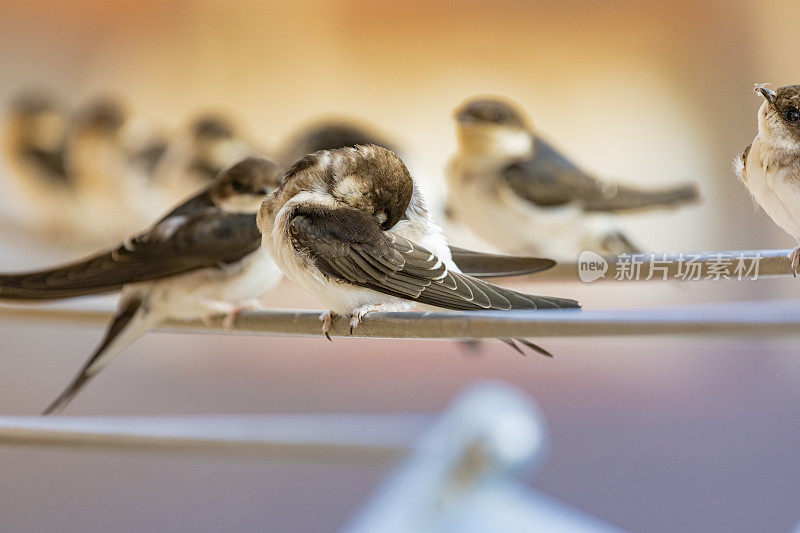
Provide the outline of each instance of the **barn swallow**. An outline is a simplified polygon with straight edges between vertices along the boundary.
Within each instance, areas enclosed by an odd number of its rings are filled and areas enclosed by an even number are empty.
[[[800,191],[798,187],[800,183],[800,85],[783,86],[774,91],[767,88],[765,84],[757,84],[754,89],[765,98],[758,110],[758,132],[753,141],[735,161],[735,171],[754,199],[778,226],[794,238],[798,245],[789,256],[795,278],[800,268]]]
[[[205,187],[214,179],[221,170],[247,157],[266,157],[265,153],[248,140],[234,122],[221,113],[205,113],[192,120],[184,132],[172,143],[157,170],[158,185],[170,199],[181,198]]]
[[[390,143],[382,133],[377,132],[375,128],[344,119],[328,119],[314,122],[302,128],[290,137],[281,151],[280,161],[288,168],[295,162],[307,155],[318,151],[372,144],[377,145],[398,153],[398,150],[394,143]]]
[[[575,258],[582,250],[592,250],[604,254],[634,253],[638,250],[618,227],[615,214],[649,209],[670,207],[697,200],[699,190],[691,184],[649,191],[603,182],[582,170],[534,132],[521,112],[510,103],[497,99],[474,99],[463,104],[456,112],[458,151],[451,161],[448,170],[448,213],[487,241],[510,253],[531,252],[562,258]]]
[[[29,300],[45,300],[65,298],[122,290],[119,306],[102,342],[69,386],[46,410],[45,415],[62,409],[79,390],[113,358],[144,333],[168,319],[189,320],[227,313],[230,322],[242,308],[250,306],[280,280],[280,271],[268,254],[260,245],[261,238],[254,218],[262,200],[279,184],[280,170],[276,164],[262,159],[251,158],[240,162],[222,173],[202,191],[173,210],[148,230],[130,238],[117,247],[72,264],[38,272],[0,275],[0,299]]]
[[[65,166],[65,138],[68,121],[68,112],[60,103],[46,95],[27,91],[12,101],[6,114],[4,122],[3,149],[8,175],[12,180],[17,193],[21,195],[20,202],[28,206],[20,215],[46,231],[60,233],[59,229],[69,217],[65,212],[73,203],[71,178]]]
[[[280,187],[263,202],[258,214],[258,224],[264,244],[286,276],[312,294],[330,310],[321,316],[324,335],[329,337],[332,318],[337,315],[349,315],[351,334],[366,314],[378,311],[406,311],[419,304],[435,309],[470,310],[548,309],[579,308],[575,300],[528,295],[485,282],[462,273],[453,261],[445,236],[429,214],[418,186],[399,156],[374,144],[319,152],[306,156],[288,170]],[[543,353],[547,352],[527,341],[521,341]]]

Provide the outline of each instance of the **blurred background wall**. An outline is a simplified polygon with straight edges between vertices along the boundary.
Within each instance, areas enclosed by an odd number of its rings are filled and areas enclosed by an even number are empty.
[[[138,113],[173,127],[201,109],[229,110],[260,140],[272,147],[297,127],[321,115],[357,116],[398,138],[434,199],[443,193],[442,170],[455,145],[452,109],[475,94],[501,94],[523,105],[541,131],[590,170],[621,181],[649,185],[696,179],[705,202],[679,211],[626,217],[634,238],[656,252],[788,247],[794,244],[754,206],[731,170],[731,159],[753,140],[759,98],[752,93],[753,82],[770,82],[777,86],[798,81],[800,34],[795,30],[800,8],[796,1],[621,1],[379,2],[351,0],[281,2],[219,1],[5,1],[0,20],[0,103],[28,86],[49,88],[72,104],[99,93],[121,94]],[[408,342],[195,338],[158,334],[149,335],[119,358],[70,408],[70,414],[436,410],[468,382],[488,377],[513,381],[536,396],[552,425],[554,444],[551,458],[534,484],[617,525],[641,531],[788,529],[800,515],[796,498],[800,477],[792,452],[800,443],[797,365],[791,343],[658,339],[548,342],[556,361],[523,360],[490,342],[481,357],[465,357],[453,343],[424,342],[410,355]],[[0,450],[0,529],[21,530],[54,523],[69,529],[134,528],[137,524],[172,529],[273,526],[278,530],[332,530],[350,515],[384,473],[369,470],[232,464],[190,459]],[[37,413],[76,370],[101,332],[0,324],[0,412]],[[579,297],[587,308],[795,296],[796,280],[784,279],[745,284],[715,283],[611,286],[566,284],[536,285],[537,292]],[[3,269],[22,268],[67,257],[23,242],[2,245]],[[276,306],[319,306],[284,283],[273,299]]]

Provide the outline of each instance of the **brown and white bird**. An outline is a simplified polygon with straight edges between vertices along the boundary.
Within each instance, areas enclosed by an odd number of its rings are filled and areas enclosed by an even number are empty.
[[[226,314],[231,321],[241,309],[250,307],[280,280],[281,274],[268,252],[260,246],[261,238],[256,223],[256,213],[264,197],[278,186],[281,174],[278,166],[266,160],[252,158],[240,162],[222,173],[202,191],[173,210],[148,230],[133,236],[117,247],[75,263],[38,272],[0,275],[0,299],[25,300],[50,300],[123,290],[118,309],[101,343],[66,390],[44,413],[51,413],[63,408],[80,389],[118,354],[144,333],[168,319],[188,320]]]
[[[791,264],[795,277],[800,269],[800,85],[783,86],[774,91],[767,88],[765,84],[757,84],[754,89],[763,96],[764,100],[758,110],[758,132],[753,141],[735,161],[735,171],[754,199],[778,226],[794,238],[798,245],[790,254]]]
[[[395,152],[399,153],[394,143],[388,141],[385,135],[374,128],[348,119],[331,119],[317,120],[304,127],[289,137],[280,153],[279,161],[288,168],[295,162],[307,155],[323,150],[327,150],[371,144],[380,146]]]
[[[316,152],[297,162],[286,174],[280,188],[264,201],[258,215],[258,224],[263,236],[263,244],[287,277],[311,293],[330,310],[321,316],[324,334],[329,335],[332,316],[350,315],[351,332],[366,314],[376,311],[395,311],[410,310],[419,304],[433,309],[474,310],[546,309],[579,308],[578,302],[568,299],[528,295],[485,282],[462,273],[453,261],[446,239],[427,211],[420,190],[399,157],[389,150],[373,145]]]
[[[266,157],[265,152],[250,142],[233,121],[222,113],[205,113],[194,118],[185,130],[172,142],[157,168],[157,185],[164,195],[172,201],[193,193],[207,186],[221,170],[247,157]]]
[[[92,238],[97,240],[120,239],[152,220],[163,210],[152,186],[155,168],[166,149],[166,141],[157,129],[145,121],[132,117],[124,105],[116,98],[100,97],[89,101],[75,112],[69,126],[66,141],[66,167],[74,185],[75,193],[84,217],[83,233],[97,232]]]
[[[696,185],[685,185],[650,191],[604,182],[582,170],[534,132],[521,112],[508,102],[494,98],[468,100],[456,112],[458,151],[451,161],[448,170],[448,215],[467,226],[480,237],[508,253],[537,253],[553,257],[575,259],[582,250],[590,250],[603,254],[633,253],[639,250],[619,228],[616,214],[649,209],[672,207],[699,199]]]
[[[28,224],[55,235],[65,235],[64,226],[76,216],[73,185],[65,164],[65,138],[69,119],[67,109],[50,96],[32,92],[25,92],[12,101],[4,119],[3,146],[4,165],[14,193],[18,196],[17,204],[25,205],[25,209],[18,209],[20,217]]]

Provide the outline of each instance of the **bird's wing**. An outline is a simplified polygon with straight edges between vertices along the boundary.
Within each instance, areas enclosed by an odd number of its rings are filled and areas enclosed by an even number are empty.
[[[671,206],[697,200],[699,196],[697,188],[693,183],[659,190],[641,190],[630,187],[605,183],[587,174],[568,160],[546,142],[536,138],[534,155],[530,158],[513,162],[502,170],[502,178],[516,194],[539,207],[554,207],[568,205],[575,205],[586,211],[605,212],[624,211]]]
[[[499,254],[489,254],[450,245],[451,257],[462,273],[479,278],[501,277],[525,275],[549,269],[556,265],[556,261],[550,259]]]
[[[528,309],[578,307],[577,302],[565,299],[533,296],[506,289],[450,270],[434,254],[392,231],[382,231],[376,220],[363,212],[348,208],[332,209],[308,208],[296,211],[288,226],[292,244],[297,251],[312,261],[322,273],[336,280],[371,289],[383,293],[438,307],[459,310],[512,309]]]
[[[230,214],[216,207],[205,205],[203,198],[195,197],[160,221],[151,229],[128,240],[117,248],[94,255],[82,261],[51,269],[26,273],[0,275],[0,299],[58,299],[117,290],[126,284],[159,279],[203,268],[217,267],[234,262],[256,250],[260,244],[260,237],[254,215]]]

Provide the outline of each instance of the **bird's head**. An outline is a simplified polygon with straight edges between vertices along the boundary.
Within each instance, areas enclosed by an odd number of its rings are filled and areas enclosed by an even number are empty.
[[[212,201],[218,206],[231,213],[250,214],[256,214],[263,200],[279,186],[281,175],[281,168],[276,164],[266,159],[250,157],[241,161],[220,173],[212,184],[210,191]]]
[[[66,126],[66,114],[64,109],[53,99],[45,95],[36,93],[24,93],[10,103],[7,118],[7,127],[9,136],[13,137],[12,141],[16,144],[23,147],[29,147],[45,151],[57,151],[61,146]]]
[[[527,122],[522,113],[510,102],[497,98],[475,98],[467,101],[458,108],[455,113],[455,118],[457,125],[457,134],[460,150],[482,155],[525,155],[531,148],[531,135]]]
[[[372,144],[360,146],[320,151],[309,155],[294,164],[285,175],[280,189],[265,201],[259,217],[271,217],[284,205],[291,200],[333,209],[345,207],[357,209],[374,217],[383,229],[391,229],[404,215],[413,195],[414,183],[408,170],[398,155],[386,149]]]
[[[116,139],[122,131],[127,119],[127,112],[123,104],[114,98],[102,97],[89,102],[78,110],[73,118],[71,127],[75,133],[79,135],[99,138]]]
[[[329,150],[360,145],[374,144],[396,152],[397,150],[378,132],[373,127],[347,119],[332,119],[319,120],[307,126],[295,134],[287,144],[282,157],[287,166],[307,155],[322,150]]]
[[[229,139],[235,137],[235,127],[229,120],[218,114],[206,114],[198,117],[193,120],[190,125],[190,130],[192,138],[199,142],[205,142]]]
[[[767,88],[765,84],[757,84],[754,90],[765,98],[758,111],[759,131],[773,146],[787,150],[796,150],[800,144],[800,85],[793,85],[783,86],[774,91]]]
[[[210,170],[222,169],[246,157],[257,155],[257,151],[252,148],[250,144],[242,139],[236,125],[233,121],[218,113],[208,113],[198,117],[190,123],[189,129],[190,147],[193,164],[201,167],[206,170],[205,174]]]

